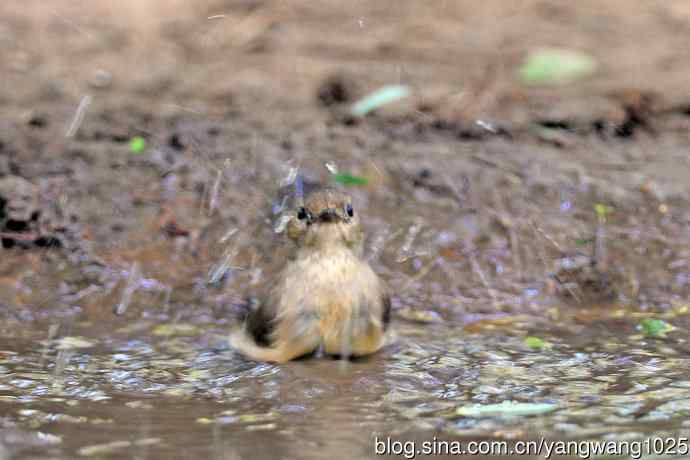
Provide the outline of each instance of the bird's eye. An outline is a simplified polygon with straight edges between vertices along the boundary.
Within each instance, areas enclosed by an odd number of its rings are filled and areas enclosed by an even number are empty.
[[[345,208],[346,212],[349,217],[353,217],[354,213],[354,211],[352,205],[348,203]]]
[[[297,217],[299,220],[303,220],[307,218],[307,213],[304,207],[300,207],[298,210]]]

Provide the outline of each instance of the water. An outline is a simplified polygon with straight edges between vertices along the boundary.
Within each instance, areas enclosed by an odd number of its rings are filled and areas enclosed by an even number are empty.
[[[48,325],[37,321],[5,333],[0,341],[0,408],[5,458],[73,458],[77,456],[100,458],[374,458],[376,441],[478,440],[491,438],[511,442],[541,438],[565,440],[643,439],[648,436],[687,436],[690,432],[690,373],[685,339],[674,330],[665,338],[647,338],[635,328],[636,320],[623,320],[616,311],[593,308],[552,323],[525,315],[480,320],[466,324],[449,322],[422,325],[398,320],[398,341],[376,356],[341,365],[330,358],[301,360],[281,366],[248,362],[224,345],[223,329],[214,324],[145,322],[108,332],[93,324],[73,324],[70,338],[57,337],[48,341]],[[506,401],[550,409],[536,414],[470,414],[475,404],[492,405]],[[524,339],[539,321],[543,348],[531,349]],[[673,322],[687,324],[687,318],[680,314]]]

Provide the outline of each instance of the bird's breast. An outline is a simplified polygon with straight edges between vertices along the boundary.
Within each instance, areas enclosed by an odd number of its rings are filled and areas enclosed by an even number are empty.
[[[349,354],[356,351],[363,354],[379,344],[382,332],[382,289],[380,281],[369,265],[348,251],[334,251],[317,254],[308,254],[295,260],[287,267],[285,275],[285,284],[279,288],[281,292],[280,300],[279,317],[286,330],[317,330],[327,353],[338,354]],[[314,329],[300,323],[313,321],[316,323]]]

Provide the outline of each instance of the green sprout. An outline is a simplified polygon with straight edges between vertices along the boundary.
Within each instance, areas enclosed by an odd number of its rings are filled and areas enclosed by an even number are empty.
[[[596,203],[594,206],[594,210],[600,222],[605,223],[608,215],[612,213],[615,209],[613,207],[606,205],[602,203]]]

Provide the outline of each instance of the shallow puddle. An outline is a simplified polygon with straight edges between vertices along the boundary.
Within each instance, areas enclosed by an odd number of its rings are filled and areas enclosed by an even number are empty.
[[[642,439],[648,436],[690,436],[690,370],[685,339],[674,330],[665,337],[645,337],[631,320],[627,335],[598,334],[587,337],[562,332],[567,326],[542,329],[541,337],[527,336],[531,318],[524,316],[469,325],[447,323],[422,325],[397,321],[398,340],[385,351],[369,359],[346,363],[328,358],[303,360],[280,366],[248,362],[226,346],[222,328],[178,323],[141,323],[137,333],[121,330],[94,336],[95,326],[74,324],[68,336],[49,338],[50,327],[36,322],[0,341],[0,405],[3,458],[350,458],[375,457],[376,441],[478,440],[492,438],[511,442],[541,438],[565,440]],[[596,320],[604,331],[611,318]],[[685,316],[677,316],[674,324],[687,323]]]

